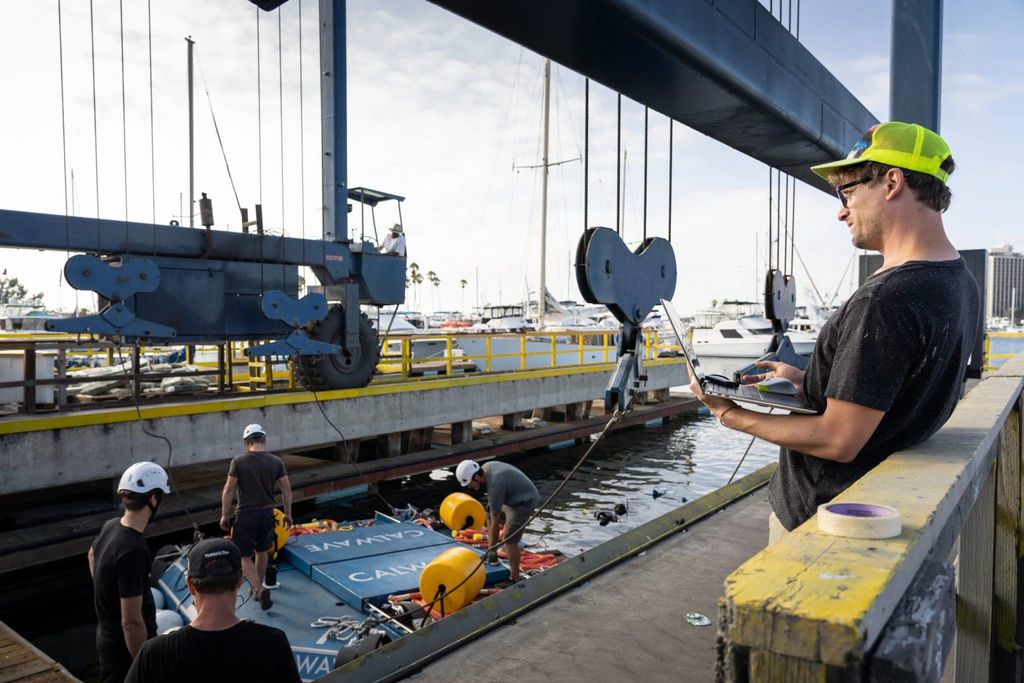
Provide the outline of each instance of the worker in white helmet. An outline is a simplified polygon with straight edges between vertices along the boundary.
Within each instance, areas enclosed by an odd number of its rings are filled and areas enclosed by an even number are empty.
[[[140,462],[132,465],[122,474],[117,491],[124,508],[123,516],[107,521],[89,549],[88,560],[94,586],[94,605],[97,617],[96,643],[100,667],[100,680],[104,683],[123,681],[136,655],[146,640],[156,635],[156,613],[154,600],[149,585],[152,557],[143,535],[146,526],[154,516],[164,494],[170,492],[169,477],[163,468],[151,462]]]
[[[496,547],[502,540],[509,560],[510,583],[519,582],[521,553],[519,545],[525,525],[540,502],[539,494],[534,484],[522,471],[508,463],[493,461],[480,465],[472,460],[464,460],[456,467],[456,478],[462,486],[477,490],[485,486],[488,496],[488,547],[494,549],[488,553],[487,562],[497,564]],[[505,525],[504,532],[499,540],[499,530],[503,520]]]
[[[275,488],[280,490],[284,508],[284,524],[292,525],[292,491],[284,463],[280,458],[266,450],[266,431],[260,424],[249,424],[243,431],[243,440],[247,452],[232,459],[225,485],[222,491],[222,511],[220,525],[225,532],[233,529],[229,514],[232,498],[237,500],[232,539],[241,551],[243,571],[263,611],[269,609],[273,603],[269,592],[279,584],[265,584],[269,553],[275,543]]]

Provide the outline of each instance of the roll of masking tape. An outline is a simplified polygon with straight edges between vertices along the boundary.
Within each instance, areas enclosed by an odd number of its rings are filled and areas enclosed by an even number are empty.
[[[828,534],[845,537],[869,539],[881,539],[899,536],[901,532],[901,515],[897,509],[884,505],[867,503],[844,503],[825,503],[818,507],[817,514],[819,529]]]

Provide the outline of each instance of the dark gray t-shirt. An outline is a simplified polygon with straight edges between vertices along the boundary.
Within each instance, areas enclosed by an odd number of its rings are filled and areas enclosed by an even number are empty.
[[[264,451],[250,451],[232,458],[228,475],[237,478],[237,512],[273,507],[275,499],[275,483],[287,474],[282,460],[274,454]]]
[[[770,483],[769,500],[782,525],[791,530],[815,514],[817,506],[832,499],[892,453],[924,441],[946,422],[960,397],[967,364],[974,344],[979,316],[978,286],[961,259],[939,262],[913,261],[872,275],[822,328],[805,376],[804,391],[809,403],[823,413],[829,397],[886,412],[877,428],[852,463],[840,463],[781,448],[779,466]]]
[[[502,506],[518,507],[531,503],[535,506],[539,496],[537,489],[531,480],[522,472],[514,466],[501,462],[494,461],[483,464],[481,469],[485,472],[489,511],[493,514],[499,512]]]

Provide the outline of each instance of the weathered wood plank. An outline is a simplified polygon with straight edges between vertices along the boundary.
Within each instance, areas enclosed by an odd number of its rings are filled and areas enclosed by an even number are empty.
[[[992,640],[992,605],[995,505],[995,468],[993,467],[979,492],[976,502],[965,523],[959,541],[959,566],[957,586],[957,635],[954,654],[955,681],[971,682],[990,670]]]
[[[946,658],[953,644],[956,620],[955,569],[950,563],[928,560],[923,566],[911,587],[904,596],[879,639],[871,660],[867,679],[872,683],[884,683],[937,681],[941,679]]]
[[[994,680],[1011,680],[1015,673],[1014,649],[1017,628],[1018,578],[1019,571],[1021,483],[1020,403],[1019,402],[1001,430],[997,464],[995,527],[995,554],[993,572],[993,674]]]

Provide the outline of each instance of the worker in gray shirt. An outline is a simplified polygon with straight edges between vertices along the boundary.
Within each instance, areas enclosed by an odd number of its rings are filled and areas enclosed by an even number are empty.
[[[520,564],[521,554],[519,544],[525,525],[538,505],[540,498],[536,487],[524,473],[510,464],[494,461],[481,465],[472,460],[464,460],[457,466],[456,477],[461,485],[476,490],[483,486],[487,489],[489,514],[488,533],[488,547],[493,549],[488,553],[487,562],[497,564],[498,535],[503,516],[505,527],[502,537],[509,562],[511,584],[520,580]]]

